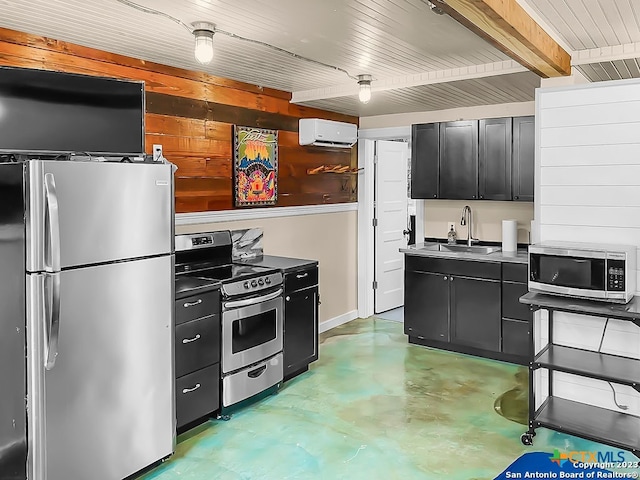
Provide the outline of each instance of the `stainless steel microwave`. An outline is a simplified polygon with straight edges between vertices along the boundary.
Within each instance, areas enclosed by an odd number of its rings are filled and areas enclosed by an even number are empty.
[[[529,291],[626,304],[634,296],[636,288],[636,247],[629,245],[606,245],[586,243],[550,242],[529,245],[529,278],[528,285]]]

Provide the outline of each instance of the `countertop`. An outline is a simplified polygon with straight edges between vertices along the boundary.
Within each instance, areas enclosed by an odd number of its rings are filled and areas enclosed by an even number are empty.
[[[236,260],[236,263],[244,263],[252,265],[281,269],[286,274],[302,268],[316,266],[318,265],[318,261],[314,260],[302,259],[285,257],[268,255],[263,255],[262,257],[252,258],[250,259]]]
[[[220,288],[221,282],[214,280],[197,277],[196,276],[180,275],[175,280],[175,298],[178,299],[184,298],[189,296]]]
[[[516,252],[505,252],[499,251],[487,254],[460,252],[452,252],[440,251],[436,249],[438,244],[437,242],[425,242],[413,245],[410,245],[405,248],[400,249],[400,252],[411,255],[434,257],[439,258],[456,259],[497,263],[511,263],[528,264],[528,253],[527,249],[520,249]]]

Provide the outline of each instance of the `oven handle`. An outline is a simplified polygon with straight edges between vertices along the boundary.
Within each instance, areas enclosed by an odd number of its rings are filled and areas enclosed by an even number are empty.
[[[228,301],[223,303],[223,308],[227,309],[243,307],[258,304],[270,300],[274,299],[278,297],[283,293],[283,289],[281,288],[276,291],[272,293],[263,296],[240,300],[232,301]]]

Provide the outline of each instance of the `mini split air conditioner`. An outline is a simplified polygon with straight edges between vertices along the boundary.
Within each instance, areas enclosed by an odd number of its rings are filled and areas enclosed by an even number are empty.
[[[357,126],[353,124],[328,120],[312,118],[313,119],[299,119],[299,141],[300,145],[328,146],[333,147],[349,148],[357,142]]]

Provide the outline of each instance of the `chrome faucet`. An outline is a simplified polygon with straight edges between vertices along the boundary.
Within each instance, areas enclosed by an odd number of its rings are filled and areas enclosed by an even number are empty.
[[[467,205],[463,207],[462,216],[460,224],[463,226],[468,225],[467,232],[468,232],[467,239],[467,246],[472,246],[472,242],[478,242],[479,240],[472,237],[473,220],[472,209]],[[467,219],[468,216],[468,221]]]

